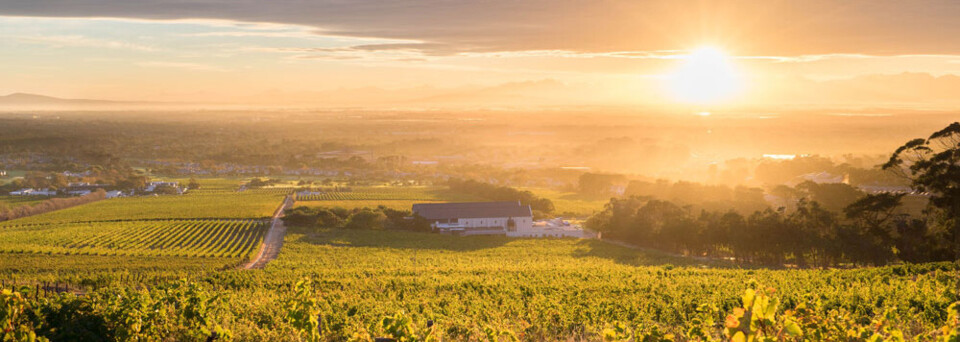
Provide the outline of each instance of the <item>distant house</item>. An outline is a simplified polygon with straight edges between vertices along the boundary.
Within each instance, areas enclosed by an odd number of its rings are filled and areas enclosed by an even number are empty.
[[[40,190],[29,188],[19,190],[10,192],[9,194],[15,196],[53,196],[57,195],[57,191],[53,190],[45,189],[40,189]]]
[[[466,203],[428,203],[414,204],[412,209],[415,214],[428,220],[433,228],[440,233],[447,233],[459,235],[494,235],[523,236],[523,233],[532,231],[532,211],[529,205],[523,205],[519,202],[470,202]]]
[[[598,237],[597,233],[585,230],[579,225],[575,225],[568,221],[561,218],[556,218],[554,219],[538,221],[534,222],[532,229],[524,236],[535,237],[563,237],[586,238],[596,238]]]
[[[120,197],[124,194],[121,191],[117,190],[112,190],[114,191],[110,191],[106,192],[105,197],[106,198],[113,198]]]
[[[153,181],[153,182],[148,183],[145,187],[143,191],[148,193],[153,192],[159,187],[168,186],[176,189],[178,194],[182,194],[184,189],[180,187],[178,182]]]

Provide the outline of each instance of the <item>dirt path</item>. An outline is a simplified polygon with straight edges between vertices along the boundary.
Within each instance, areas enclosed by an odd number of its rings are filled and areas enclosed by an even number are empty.
[[[267,263],[277,257],[282,246],[286,228],[283,224],[283,221],[280,219],[283,215],[284,210],[293,205],[293,200],[291,196],[288,196],[277,210],[273,216],[271,226],[266,234],[262,245],[257,255],[249,262],[241,266],[242,269],[263,269]]]

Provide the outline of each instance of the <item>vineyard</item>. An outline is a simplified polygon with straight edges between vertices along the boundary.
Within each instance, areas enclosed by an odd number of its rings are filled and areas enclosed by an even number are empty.
[[[322,192],[297,196],[296,201],[324,201],[381,200],[431,200],[435,201],[446,200],[455,200],[459,197],[465,197],[451,194],[445,192],[442,187],[356,187],[348,191],[334,191]]]
[[[367,340],[377,337],[476,341],[607,340],[702,340],[728,338],[735,335],[771,337],[776,340],[856,340],[904,338],[926,340],[947,336],[952,323],[951,304],[960,301],[960,263],[939,263],[842,270],[798,270],[744,269],[723,261],[709,261],[625,248],[595,240],[557,239],[515,239],[499,236],[459,237],[425,233],[289,227],[279,257],[258,271],[237,270],[237,262],[255,252],[269,225],[267,219],[286,193],[272,189],[236,191],[225,186],[194,191],[185,195],[111,199],[0,224],[0,286],[13,290],[3,299],[34,313],[9,321],[55,340],[65,340],[57,331],[84,331],[113,340],[134,340],[144,336],[174,336],[181,340],[205,340],[214,334],[221,339],[268,341],[309,340]],[[329,206],[397,206],[404,210],[414,202],[469,200],[467,195],[450,193],[439,187],[358,187],[349,192],[331,192],[297,204]],[[51,312],[98,318],[98,326],[73,326]],[[85,296],[56,293],[62,283]],[[590,204],[573,197],[569,206],[589,210]],[[755,329],[750,321],[755,318],[767,320]],[[182,307],[172,303],[204,303]],[[46,284],[57,283],[52,294]]]
[[[206,179],[203,188],[180,195],[123,197],[110,199],[0,223],[0,254],[30,255],[35,254],[75,256],[181,257],[223,258],[233,263],[257,250],[269,225],[266,219],[271,216],[283,198],[283,192],[237,192],[231,186],[237,180]]]
[[[154,221],[131,221],[42,224],[7,226],[0,230],[0,252],[13,253],[34,253],[57,254],[157,256],[223,257],[236,258],[247,255],[258,245],[268,225],[261,220],[158,220]]]
[[[89,204],[20,219],[13,222],[0,223],[0,230],[11,224],[80,222],[158,219],[203,219],[207,218],[224,219],[242,219],[270,217],[283,198],[284,194],[241,192],[214,190],[192,191],[180,196],[146,196],[113,198]]]
[[[124,256],[55,256],[50,262],[27,254],[36,264],[15,275],[20,283],[35,279],[69,278],[73,282],[105,284],[84,298],[65,296],[60,301],[87,301],[89,305],[71,305],[108,320],[140,314],[128,305],[168,310],[169,319],[136,315],[153,326],[153,335],[199,334],[184,340],[204,340],[199,331],[227,331],[234,340],[278,341],[319,339],[333,341],[379,337],[415,336],[411,341],[428,339],[494,341],[591,340],[704,340],[740,334],[763,335],[779,340],[835,340],[844,336],[849,340],[905,338],[929,340],[946,335],[952,323],[951,304],[960,300],[960,264],[946,263],[843,270],[792,270],[738,269],[721,262],[705,263],[691,259],[631,250],[593,240],[551,239],[546,240],[493,237],[464,238],[407,232],[332,230],[315,231],[290,228],[280,257],[260,272],[218,269],[214,264],[192,264],[192,274],[163,268],[164,257],[144,257],[132,266],[145,274],[131,274],[129,269],[105,269],[101,262]],[[205,293],[218,299],[208,301],[201,327],[180,321],[196,316],[163,303],[186,302]],[[182,285],[172,275],[179,276],[198,287],[184,299],[165,298]],[[131,333],[123,321],[111,321],[105,333]],[[13,263],[14,254],[0,255],[0,265]],[[59,268],[52,263],[69,259],[80,260]],[[148,292],[127,290],[144,286],[154,288]],[[131,302],[124,306],[109,297]],[[758,316],[744,316],[752,310]],[[763,325],[750,319],[763,319]]]

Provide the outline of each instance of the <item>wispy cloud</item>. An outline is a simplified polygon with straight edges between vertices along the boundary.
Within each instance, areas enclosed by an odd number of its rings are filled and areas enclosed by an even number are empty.
[[[44,45],[56,48],[75,47],[88,47],[114,49],[122,49],[149,52],[157,51],[159,49],[150,46],[115,40],[111,40],[89,37],[81,35],[20,35],[18,36],[2,36],[2,37],[11,39],[25,43]]]
[[[741,47],[744,54],[767,56],[792,56],[842,53],[887,55],[919,53],[960,54],[960,40],[951,38],[960,36],[960,4],[955,0],[878,1],[874,0],[848,0],[839,4],[834,0],[780,1],[611,0],[598,2],[575,0],[535,1],[498,0],[478,1],[412,0],[353,1],[333,0],[313,0],[235,1],[224,7],[224,0],[153,0],[148,2],[121,0],[46,0],[42,1],[0,1],[0,12],[9,16],[119,18],[135,18],[139,20],[186,20],[217,24],[241,31],[258,30],[270,31],[282,25],[299,25],[327,36],[369,37],[423,41],[438,44],[430,47],[461,52],[488,52],[534,50],[565,50],[583,52],[686,49],[709,38]]]
[[[135,64],[140,67],[159,68],[168,68],[198,71],[206,71],[223,72],[230,71],[230,69],[221,67],[198,63],[182,62],[152,61],[148,61],[146,62],[139,62]]]

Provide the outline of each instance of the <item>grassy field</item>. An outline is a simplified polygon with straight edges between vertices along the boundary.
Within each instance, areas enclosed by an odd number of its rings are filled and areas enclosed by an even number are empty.
[[[341,207],[345,209],[368,208],[375,208],[379,206],[383,206],[391,209],[400,210],[411,210],[413,204],[420,203],[442,203],[445,201],[419,200],[343,200],[339,201],[300,201],[296,202],[296,206],[305,206],[319,208]]]
[[[530,191],[538,196],[549,199],[554,203],[556,215],[562,215],[571,216],[566,214],[568,213],[578,217],[584,217],[603,210],[604,205],[608,202],[608,199],[601,199],[589,198],[578,193],[572,192],[565,192],[556,190],[539,188],[524,188],[520,189]]]
[[[445,187],[395,187],[383,186],[379,187],[353,187],[351,192],[333,192],[308,196],[300,196],[296,204],[313,207],[341,207],[349,209],[355,208],[385,206],[396,209],[404,209],[409,210],[414,203],[429,203],[475,201],[484,201],[484,199],[466,194],[453,193]],[[555,214],[560,215],[584,217],[601,210],[607,201],[587,198],[576,193],[572,193],[540,188],[522,188],[539,196],[550,199],[555,205]]]
[[[33,205],[41,202],[49,198],[45,196],[20,196],[0,195],[0,208],[13,208],[25,205]]]
[[[319,207],[340,207],[348,209],[369,207],[374,208],[382,205],[392,209],[405,210],[410,210],[415,203],[432,203],[474,201],[482,201],[482,199],[466,194],[451,193],[446,187],[405,187],[372,186],[368,187],[352,187],[350,192],[330,192],[322,194],[303,196],[299,196],[296,202],[298,206]]]

